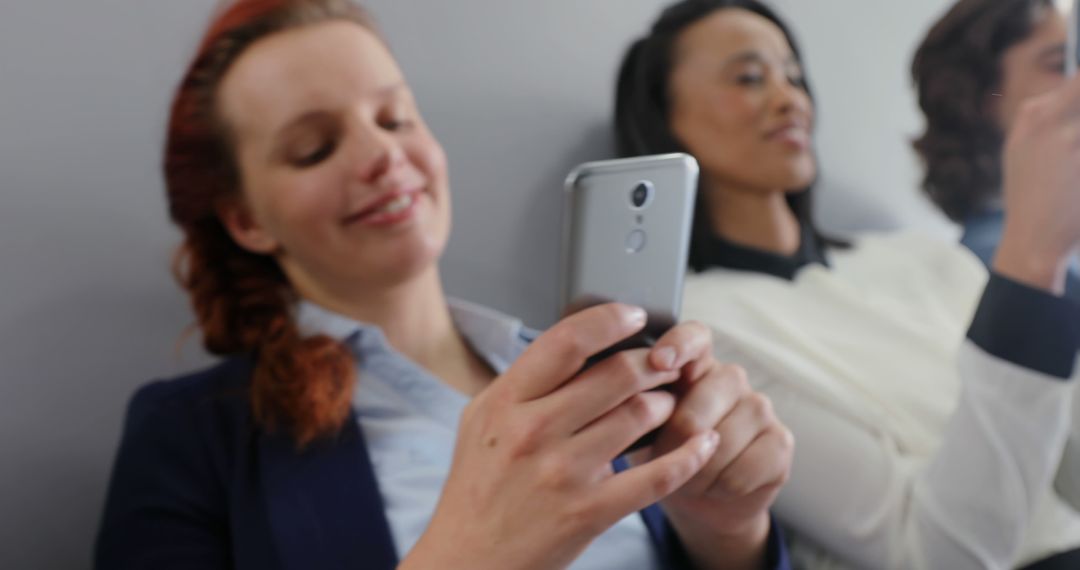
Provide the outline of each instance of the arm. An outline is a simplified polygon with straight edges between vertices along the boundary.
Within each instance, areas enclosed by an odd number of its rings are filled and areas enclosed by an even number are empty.
[[[1006,216],[1001,246],[994,260],[995,268],[999,273],[1049,297],[1061,297],[1064,293],[1070,255],[1080,246],[1080,203],[1080,147],[1076,134],[1080,124],[1080,77],[1073,79],[1063,87],[1026,103],[1008,141],[1005,159],[1005,182]],[[1080,395],[1074,391],[1074,415],[1069,439],[1057,476],[1055,487],[1063,498],[1080,508],[1080,421],[1075,412],[1080,410]],[[1054,310],[1069,316],[1069,327],[1063,327],[1057,343],[1071,345],[1072,355],[1063,349],[1061,369],[1072,365],[1080,332],[1080,312],[1075,305],[1059,299],[1045,301],[1048,314]]]
[[[113,470],[95,551],[95,567],[121,570],[150,569],[222,569],[230,567],[227,523],[224,511],[225,499],[218,494],[219,488],[212,473],[209,459],[198,438],[194,419],[178,404],[164,401],[169,388],[164,384],[153,384],[138,390],[129,405],[120,446]]]
[[[779,415],[795,434],[799,446],[790,481],[781,493],[775,512],[795,530],[855,566],[867,568],[953,569],[1007,567],[1013,563],[1035,504],[1047,490],[1064,440],[1062,427],[1068,415],[1069,384],[990,354],[970,340],[961,348],[960,361],[963,389],[958,407],[944,431],[942,447],[928,460],[913,458],[867,424],[851,420],[829,407],[799,397],[795,390],[779,387],[769,390]],[[768,368],[750,365],[751,376],[770,382]],[[984,302],[979,316],[997,309]]]

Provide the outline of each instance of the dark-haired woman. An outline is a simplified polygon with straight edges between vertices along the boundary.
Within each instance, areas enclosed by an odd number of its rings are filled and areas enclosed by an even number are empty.
[[[1080,138],[1080,79],[1029,103],[1018,115],[1006,156],[1004,190],[1011,217],[991,274],[961,246],[908,234],[863,236],[846,245],[822,236],[811,222],[809,206],[817,165],[813,151],[814,104],[800,55],[784,23],[769,9],[754,0],[684,0],[665,10],[647,36],[632,45],[620,72],[616,108],[617,141],[625,156],[684,150],[696,156],[703,172],[690,262],[697,273],[688,278],[683,315],[713,327],[717,355],[746,366],[756,387],[767,393],[799,443],[791,477],[773,509],[793,533],[795,566],[951,570],[1018,567],[1080,568],[1080,517],[1075,499],[1080,477],[1062,458],[1070,430],[1080,326],[1078,308],[1061,296],[1068,254],[1080,244]]]
[[[963,226],[962,244],[972,250],[988,267],[992,262],[1006,224],[1002,200],[1002,151],[1005,139],[1025,101],[1057,88],[1064,82],[1067,19],[1052,0],[960,0],[932,28],[916,52],[911,72],[918,89],[920,106],[926,119],[926,131],[914,144],[926,167],[922,188],[946,215]],[[1080,275],[1075,264],[1067,275],[1066,296],[1080,304]]]
[[[345,0],[238,0],[216,17],[176,94],[167,136],[165,175],[171,217],[184,232],[177,272],[191,298],[208,351],[226,357],[218,367],[141,388],[130,405],[97,543],[96,564],[101,569],[329,569],[784,568],[785,558],[766,511],[788,472],[793,441],[763,397],[750,391],[739,371],[712,360],[708,329],[691,323],[674,328],[652,351],[623,352],[580,373],[586,358],[644,326],[643,310],[611,304],[573,315],[537,337],[513,318],[444,297],[437,264],[451,224],[445,153],[424,124],[401,70],[363,12]],[[655,445],[632,456],[630,467],[616,460],[636,438],[665,423]],[[673,392],[648,390],[675,381]]]

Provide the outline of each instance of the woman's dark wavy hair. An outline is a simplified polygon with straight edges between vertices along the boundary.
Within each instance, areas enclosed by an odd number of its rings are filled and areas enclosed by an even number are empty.
[[[1053,0],[960,0],[932,28],[916,52],[911,71],[918,93],[919,104],[926,118],[926,131],[912,144],[926,166],[922,187],[931,200],[952,220],[960,222],[982,209],[999,194],[1002,181],[1001,156],[1005,135],[988,111],[988,101],[1001,82],[1003,56],[1009,48],[1029,38],[1045,9],[1054,9]]]
[[[670,129],[670,99],[669,82],[675,63],[675,45],[683,30],[719,10],[735,8],[743,9],[759,15],[774,23],[784,34],[797,61],[802,62],[801,54],[794,36],[784,22],[769,7],[755,0],[684,0],[667,7],[655,22],[648,34],[631,45],[624,57],[617,80],[614,123],[616,150],[619,156],[626,157],[687,151]],[[694,223],[690,247],[689,264],[697,272],[708,267],[700,244],[713,232],[707,211],[703,192],[699,192],[695,206]],[[802,226],[810,229],[819,245],[845,247],[843,243],[823,236],[812,222],[812,187],[786,196],[789,206]],[[806,90],[812,101],[812,92],[807,80]]]

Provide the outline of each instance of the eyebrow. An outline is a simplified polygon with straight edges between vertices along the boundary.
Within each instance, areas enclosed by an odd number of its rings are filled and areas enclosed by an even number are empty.
[[[273,138],[278,138],[289,131],[306,123],[323,118],[327,115],[327,111],[320,109],[314,109],[302,113],[274,131]],[[373,99],[384,99],[401,92],[407,89],[407,84],[403,81],[380,87],[372,91],[369,96]]]
[[[735,64],[752,63],[765,62],[769,59],[765,57],[759,52],[754,50],[747,50],[733,55],[724,60],[721,67],[727,67]],[[799,60],[791,53],[783,62],[784,65],[799,64]]]
[[[1058,43],[1047,47],[1040,51],[1038,55],[1038,59],[1043,59],[1060,55],[1064,55],[1067,49],[1066,43]]]

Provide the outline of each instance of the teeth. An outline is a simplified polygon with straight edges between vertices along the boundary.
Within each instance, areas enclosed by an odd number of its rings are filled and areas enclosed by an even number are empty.
[[[406,194],[388,203],[383,207],[378,210],[378,213],[387,214],[396,214],[408,208],[413,203],[413,196],[410,194]]]

